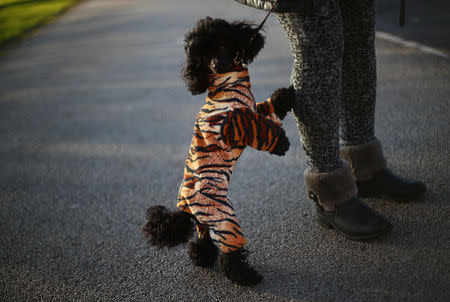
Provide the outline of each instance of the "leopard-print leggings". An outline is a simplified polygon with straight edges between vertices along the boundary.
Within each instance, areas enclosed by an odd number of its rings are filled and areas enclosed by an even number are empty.
[[[328,10],[310,15],[303,15],[299,13],[280,13],[276,14],[289,39],[294,60],[291,82],[296,90],[297,102],[293,109],[302,143],[306,152],[308,169],[313,173],[333,171],[342,165],[339,153],[339,145],[355,145],[365,143],[374,139],[374,121],[376,82],[376,67],[374,37],[375,15],[375,0],[330,0]]]

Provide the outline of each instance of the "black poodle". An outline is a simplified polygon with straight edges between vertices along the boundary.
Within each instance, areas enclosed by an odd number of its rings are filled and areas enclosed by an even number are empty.
[[[194,95],[204,93],[211,83],[211,75],[222,74],[241,68],[246,68],[247,64],[252,62],[264,45],[264,38],[256,29],[255,25],[243,21],[230,23],[222,19],[213,19],[208,17],[198,21],[197,26],[185,35],[186,64],[182,71],[185,82],[190,92]],[[219,255],[220,268],[227,278],[241,285],[253,285],[259,283],[263,277],[247,263],[247,252],[243,247],[226,253],[218,250],[217,241],[206,233],[196,240],[189,243],[188,252],[195,266],[208,267],[214,265]],[[147,222],[143,228],[144,234],[151,244],[161,247],[167,246],[171,247],[188,241],[192,235],[195,225],[199,227],[205,226],[194,215],[181,211],[171,211],[162,206],[153,206],[146,211]],[[292,107],[295,99],[294,89],[290,87],[277,89],[271,97],[274,113],[282,120]],[[283,156],[290,146],[284,131],[280,126],[279,138],[276,145],[270,153]]]

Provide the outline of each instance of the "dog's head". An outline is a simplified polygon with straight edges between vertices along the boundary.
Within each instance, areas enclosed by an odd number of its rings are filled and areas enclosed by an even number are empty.
[[[257,55],[264,45],[264,36],[256,32],[256,25],[244,21],[234,22],[230,23],[222,19],[215,19],[208,17],[198,21],[195,27],[185,35],[185,39],[186,63],[182,71],[185,82],[190,92],[195,95],[205,92],[208,87],[210,74],[215,73],[223,73],[231,70],[239,65],[251,63]]]

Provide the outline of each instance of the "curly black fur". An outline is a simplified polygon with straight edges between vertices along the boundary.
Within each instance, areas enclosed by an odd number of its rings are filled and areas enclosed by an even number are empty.
[[[292,85],[288,88],[280,88],[276,90],[275,91],[271,96],[272,103],[274,107],[274,110],[276,114],[279,118],[283,120],[288,112],[291,110],[294,105],[295,101],[295,90]]]
[[[263,278],[257,271],[248,264],[247,259],[248,254],[246,250],[242,249],[229,253],[220,253],[219,260],[220,269],[224,273],[227,278],[236,283],[242,285],[249,286],[258,284]]]
[[[284,129],[282,127],[280,133],[279,138],[276,145],[275,144],[275,148],[271,151],[269,153],[281,156],[284,156],[287,151],[289,150],[290,144],[289,140]]]
[[[150,244],[159,246],[161,248],[165,246],[172,247],[188,241],[192,237],[194,224],[192,220],[192,215],[186,213],[182,211],[171,211],[163,206],[154,206],[147,209],[146,214],[147,223],[142,228],[145,238],[147,238]]]
[[[199,20],[194,28],[186,34],[185,39],[186,62],[182,72],[184,80],[190,92],[194,95],[204,93],[209,85],[209,78],[211,73],[223,73],[229,71],[238,65],[235,64],[250,63],[255,58],[264,45],[264,37],[259,33],[255,33],[256,25],[243,21],[230,23],[222,19],[215,19],[208,17]],[[250,42],[254,35],[254,39]]]
[[[194,265],[202,267],[208,267],[212,266],[216,262],[218,254],[218,249],[214,243],[208,238],[200,238],[195,241],[191,241],[188,246],[188,253]]]

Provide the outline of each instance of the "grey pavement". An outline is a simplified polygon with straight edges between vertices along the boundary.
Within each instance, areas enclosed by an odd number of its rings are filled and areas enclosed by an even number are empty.
[[[438,49],[450,54],[450,1],[432,0],[422,1],[424,0],[406,0],[405,19],[405,26],[399,26],[399,18],[400,0],[377,0],[377,30],[390,33],[408,40],[417,41],[421,43]]]
[[[249,288],[233,285],[221,275],[216,266],[212,271],[193,267],[183,246],[161,251],[146,245],[140,232],[146,207],[157,203],[175,208],[177,190],[182,178],[185,154],[192,135],[193,121],[204,100],[202,96],[191,96],[178,75],[184,60],[183,35],[200,17],[209,16],[260,21],[264,13],[229,1],[209,0],[184,1],[180,0],[90,0],[83,3],[55,22],[30,37],[0,60],[0,301],[448,301],[450,296],[449,116],[450,60],[382,40],[377,40],[378,88],[376,131],[383,144],[390,168],[403,175],[425,181],[429,191],[423,201],[406,203],[367,199],[367,203],[392,221],[394,229],[386,238],[371,242],[351,242],[317,224],[312,206],[305,198],[303,174],[305,161],[292,116],[287,117],[285,127],[293,145],[284,158],[248,149],[244,153],[233,175],[230,194],[248,241],[251,261],[264,276],[262,284]],[[275,18],[271,17],[267,23],[267,46],[249,68],[255,95],[261,101],[279,87],[288,85],[292,60],[286,38]]]

